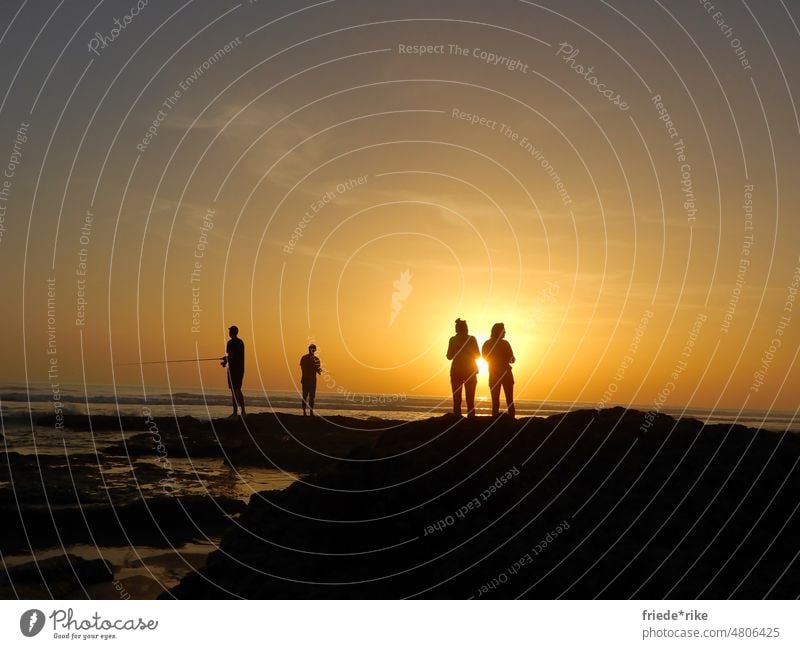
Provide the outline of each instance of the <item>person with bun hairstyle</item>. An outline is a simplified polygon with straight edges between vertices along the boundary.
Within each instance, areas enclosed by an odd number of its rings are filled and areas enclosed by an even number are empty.
[[[478,369],[476,360],[481,356],[475,336],[469,336],[467,322],[461,319],[455,319],[455,336],[450,338],[446,358],[451,361],[450,378],[453,397],[453,414],[459,417],[461,416],[462,388],[466,396],[467,412],[469,418],[475,417],[475,397]]]

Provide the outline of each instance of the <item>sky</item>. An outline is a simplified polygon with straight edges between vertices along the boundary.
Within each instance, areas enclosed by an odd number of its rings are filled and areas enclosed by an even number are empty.
[[[0,8],[0,167],[0,259],[5,291],[0,383],[224,387],[224,374],[216,363],[136,367],[125,363],[223,355],[229,325],[237,324],[247,349],[245,389],[265,392],[295,389],[300,355],[314,341],[327,373],[319,391],[446,395],[449,388],[446,349],[455,318],[464,318],[481,344],[495,322],[503,322],[517,359],[515,371],[517,397],[533,400],[795,410],[800,379],[800,244],[798,236],[798,6],[786,1],[471,1],[139,2],[4,2]]]

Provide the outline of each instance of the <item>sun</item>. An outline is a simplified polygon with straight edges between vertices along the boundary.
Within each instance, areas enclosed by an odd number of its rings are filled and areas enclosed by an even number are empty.
[[[484,375],[488,374],[488,365],[485,359],[481,358],[477,358],[477,364],[479,371],[480,374]]]

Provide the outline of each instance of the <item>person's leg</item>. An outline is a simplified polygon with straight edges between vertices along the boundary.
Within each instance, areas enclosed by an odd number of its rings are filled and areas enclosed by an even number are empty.
[[[238,415],[237,401],[234,384],[230,372],[230,368],[228,365],[226,372],[227,376],[227,380],[228,386],[231,392],[233,415]]]
[[[238,414],[238,409],[237,400],[236,396],[235,391],[232,387],[231,389],[232,405],[233,413],[232,411],[233,416]]]
[[[515,408],[513,392],[514,392],[514,381],[510,372],[504,376],[503,385],[507,406],[508,414],[511,418],[515,418]]]
[[[236,396],[238,401],[242,416],[246,415],[245,405],[243,393],[241,387],[238,387],[236,391]]]
[[[307,416],[306,415],[307,398],[309,393],[309,388],[305,383],[301,383],[302,391],[302,402],[303,416]]]
[[[495,377],[490,377],[490,391],[492,406],[492,416],[497,416],[499,413],[499,408],[501,384],[500,380]]]
[[[453,414],[460,417],[461,416],[462,394],[462,380],[458,377],[451,376],[451,384],[453,400]]]
[[[477,378],[473,374],[465,383],[465,390],[467,410],[467,417],[475,417],[475,397],[477,382]]]
[[[309,386],[309,394],[308,401],[310,409],[310,416],[314,416],[314,408],[315,396],[316,386],[317,385],[313,384]]]

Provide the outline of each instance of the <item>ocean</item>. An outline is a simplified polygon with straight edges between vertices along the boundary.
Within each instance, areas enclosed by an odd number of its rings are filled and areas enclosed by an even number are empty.
[[[231,411],[230,391],[221,389],[207,389],[202,392],[133,386],[60,385],[56,399],[50,384],[0,385],[0,422],[8,451],[63,454],[65,437],[71,452],[79,452],[84,444],[92,453],[104,432],[94,433],[94,440],[84,440],[84,431],[71,431],[67,437],[49,427],[36,425],[37,417],[54,414],[59,408],[65,414],[143,416],[145,408],[155,417],[190,416],[202,420],[227,417]],[[374,418],[407,421],[442,415],[451,411],[450,396],[415,396],[399,393],[391,395],[317,392],[315,412],[320,417],[336,415],[358,418]],[[707,423],[733,423],[780,432],[800,430],[800,414],[788,411],[767,411],[688,407],[666,407],[662,412],[677,417],[691,417]],[[301,410],[300,399],[296,393],[245,391],[246,404],[249,412],[282,412],[299,414]],[[517,417],[544,417],[576,410],[596,407],[593,402],[544,402],[520,400],[516,402]],[[476,399],[477,415],[489,415],[491,409],[488,397],[481,396]],[[117,443],[125,435],[141,432],[142,428],[137,431],[118,431],[109,433]],[[651,409],[647,404],[609,404],[645,411]]]

